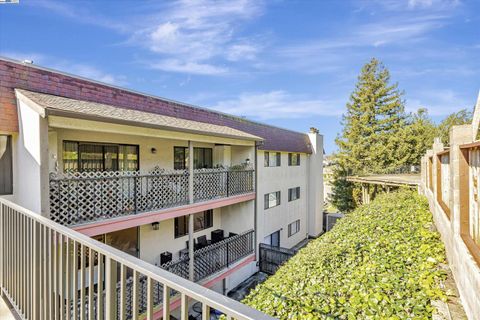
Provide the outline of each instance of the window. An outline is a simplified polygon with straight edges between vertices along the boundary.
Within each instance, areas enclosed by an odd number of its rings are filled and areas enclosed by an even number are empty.
[[[133,256],[138,257],[138,227],[129,228],[105,234],[102,234],[91,237],[98,241],[109,245]]]
[[[267,209],[280,205],[280,198],[281,194],[280,191],[276,191],[278,192],[274,192],[266,194],[265,194],[264,198],[265,202],[265,209]]]
[[[289,155],[288,162],[289,166],[300,166],[300,154],[298,153],[289,153]]]
[[[293,188],[289,188],[288,191],[288,201],[292,201],[296,200],[300,198],[300,187],[297,187]]]
[[[174,147],[174,169],[177,170],[185,170],[187,166],[187,159],[186,154],[188,151],[188,149],[184,147]]]
[[[194,232],[195,232],[209,228],[213,227],[213,210],[207,210],[202,212],[194,214]],[[176,238],[184,236],[188,234],[188,215],[176,218],[175,217],[174,229],[175,227],[174,233]]]
[[[4,135],[0,135],[0,195],[13,194],[13,182],[12,184],[13,177],[12,154],[12,147],[11,136]]]
[[[88,143],[69,141],[63,141],[63,164],[65,172],[74,171],[135,171],[139,169],[139,148],[137,145],[107,144]]]
[[[211,168],[213,167],[213,152],[212,148],[198,148],[194,147],[194,169]],[[188,147],[174,147],[174,170],[185,170],[188,166]]]
[[[272,233],[264,238],[264,243],[275,247],[280,247],[280,230],[277,231]]]
[[[264,166],[267,167],[272,167],[281,166],[281,153],[279,152],[265,152],[264,155]]]
[[[288,225],[288,237],[290,237],[295,234],[299,232],[300,230],[300,220],[296,220]]]

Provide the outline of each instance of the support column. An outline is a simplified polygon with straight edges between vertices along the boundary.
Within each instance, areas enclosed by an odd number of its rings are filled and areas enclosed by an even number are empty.
[[[361,189],[362,187],[362,204],[366,204],[365,188],[365,186],[362,182]]]
[[[369,204],[370,202],[370,186],[371,185],[367,184],[366,191],[366,203]]]
[[[194,215],[190,214],[188,217],[189,242],[189,280],[194,282]],[[194,154],[193,144],[191,140],[188,143],[189,152],[188,161],[188,167],[189,177],[188,184],[189,188],[188,190],[189,200],[189,204],[194,204],[194,182],[193,178],[194,168],[193,158]]]

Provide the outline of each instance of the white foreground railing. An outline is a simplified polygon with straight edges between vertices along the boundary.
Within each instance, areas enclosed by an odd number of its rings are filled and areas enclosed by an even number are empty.
[[[20,316],[26,319],[136,319],[140,317],[148,319],[163,318],[170,319],[170,305],[178,298],[182,320],[188,320],[189,300],[199,301],[202,305],[202,320],[210,319],[210,308],[217,310],[227,315],[227,319],[250,320],[274,319],[260,312],[240,303],[127,254],[56,223],[4,199],[0,199],[0,286],[2,295],[8,299]],[[154,306],[154,292],[161,285],[164,304]],[[132,282],[133,294],[127,298],[126,292],[127,278]],[[146,296],[140,292],[140,279],[147,282]],[[145,304],[146,299],[146,310],[140,307]]]

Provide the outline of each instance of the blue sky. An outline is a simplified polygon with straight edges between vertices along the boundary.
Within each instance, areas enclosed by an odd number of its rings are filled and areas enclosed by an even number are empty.
[[[315,125],[325,137],[325,149],[329,153],[335,150],[334,138],[341,129],[340,119],[362,65],[374,56],[382,60],[391,71],[392,78],[405,92],[407,110],[412,111],[425,106],[436,121],[460,108],[473,108],[480,85],[480,1],[415,0],[341,1],[262,1],[256,0],[198,1],[86,1],[20,0],[20,5],[0,5],[0,55],[18,59],[31,59],[36,64],[180,101],[227,112],[303,132]]]

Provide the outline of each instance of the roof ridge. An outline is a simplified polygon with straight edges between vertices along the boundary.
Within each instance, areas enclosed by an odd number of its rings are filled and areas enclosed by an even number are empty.
[[[254,120],[249,119],[234,115],[224,112],[183,102],[176,100],[165,98],[160,96],[139,91],[115,85],[92,79],[85,77],[43,66],[23,63],[22,61],[6,57],[0,55],[0,60],[2,60],[31,68],[39,69],[45,71],[63,75],[98,84],[112,88],[140,95],[146,97],[148,97],[164,101],[164,102],[173,103],[185,107],[197,109],[218,114],[218,115],[225,116],[238,121],[244,121],[263,126],[287,131],[298,134],[306,135],[306,133],[301,132],[277,126]]]

